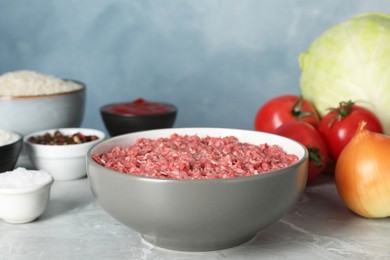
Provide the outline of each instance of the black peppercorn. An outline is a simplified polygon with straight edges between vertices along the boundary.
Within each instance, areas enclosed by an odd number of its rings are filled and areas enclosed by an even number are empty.
[[[63,145],[80,144],[96,140],[99,138],[95,135],[85,135],[79,132],[69,135],[65,135],[58,130],[56,130],[53,134],[47,133],[42,134],[44,135],[33,136],[28,139],[29,142],[37,144],[52,145]]]

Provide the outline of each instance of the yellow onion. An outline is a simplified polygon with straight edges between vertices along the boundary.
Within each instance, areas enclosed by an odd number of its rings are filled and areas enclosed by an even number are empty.
[[[368,218],[381,218],[390,216],[390,137],[383,134],[375,133],[365,129],[366,122],[361,122],[355,135],[345,147],[341,153],[336,163],[335,174],[335,180],[338,192],[341,197],[349,209],[361,216]]]

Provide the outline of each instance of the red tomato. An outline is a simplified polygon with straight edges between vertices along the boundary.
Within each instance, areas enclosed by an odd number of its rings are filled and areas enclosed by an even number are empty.
[[[290,121],[302,121],[310,124],[314,126],[318,125],[320,119],[318,114],[313,105],[302,97],[293,95],[284,95],[272,99],[266,102],[258,111],[256,115],[254,124],[255,130],[260,131],[272,133],[274,130],[283,124]]]
[[[339,107],[330,111],[330,112],[323,117],[318,126],[318,129],[323,136],[328,146],[330,156],[335,160],[337,160],[341,152],[348,142],[349,142],[356,132],[360,121],[367,121],[366,129],[374,132],[383,133],[383,128],[378,118],[371,112],[365,108],[356,105],[351,101],[346,102],[341,102]]]
[[[275,134],[287,137],[292,139],[300,143],[306,147],[309,153],[309,160],[308,179],[308,183],[314,179],[323,172],[327,164],[328,158],[328,150],[326,144],[321,135],[316,128],[309,124],[304,122],[295,121],[291,121],[284,124],[277,128],[274,132]]]

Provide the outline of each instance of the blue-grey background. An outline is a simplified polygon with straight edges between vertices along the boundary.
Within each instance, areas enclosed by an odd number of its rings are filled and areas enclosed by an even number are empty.
[[[39,0],[0,0],[0,73],[24,69],[32,70],[64,78],[76,79],[87,84],[87,101],[83,126],[104,129],[99,110],[100,105],[118,101],[130,101],[139,97],[155,101],[172,102],[180,108],[175,127],[205,126],[253,129],[253,120],[258,108],[269,98],[286,93],[299,94],[300,69],[298,62],[299,53],[306,50],[314,39],[331,26],[355,15],[367,12],[390,12],[390,1],[385,0],[191,0]]]

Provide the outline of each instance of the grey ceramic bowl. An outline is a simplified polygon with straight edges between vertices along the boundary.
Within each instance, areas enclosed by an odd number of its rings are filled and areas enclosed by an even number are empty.
[[[72,127],[80,127],[84,115],[85,103],[85,97],[86,87],[83,83],[75,81],[81,85],[81,89],[75,91],[57,94],[36,96],[10,97],[0,97],[0,128],[15,131],[23,135],[45,129]]]
[[[115,137],[99,143],[90,150],[87,156],[87,171],[92,192],[103,209],[111,216],[132,229],[140,233],[143,239],[156,246],[169,249],[183,251],[208,251],[225,249],[237,246],[251,240],[260,230],[277,221],[296,204],[306,185],[308,159],[306,149],[300,144],[290,139],[266,133],[243,130],[208,128],[174,128],[139,132]],[[280,145],[286,152],[295,154],[299,157],[299,161],[291,166],[280,170],[260,175],[227,179],[197,180],[190,180],[156,179],[120,173],[101,166],[91,159],[91,154],[109,152],[114,146],[128,146],[134,143],[136,139],[143,137],[154,139],[161,137],[168,137],[173,133],[215,137],[236,136],[240,141],[255,144],[266,143]]]

